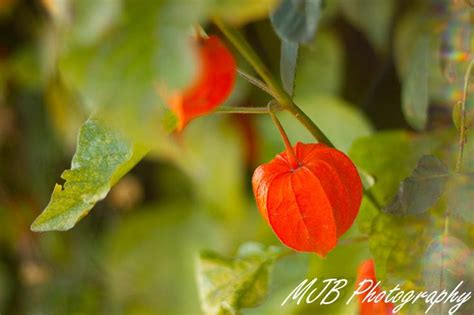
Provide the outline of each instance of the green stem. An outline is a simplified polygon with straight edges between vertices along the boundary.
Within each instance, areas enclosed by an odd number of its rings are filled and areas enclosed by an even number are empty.
[[[219,18],[215,18],[214,22],[245,59],[251,65],[273,93],[272,94],[281,106],[299,120],[306,129],[314,136],[316,140],[333,148],[334,146],[320,128],[294,103],[289,95],[284,90],[281,86],[273,77],[271,73],[252,48],[237,30],[228,25]]]
[[[287,101],[284,96],[284,93],[279,92],[282,89],[273,78],[271,73],[263,63],[256,53],[242,36],[237,30],[227,25],[225,22],[218,18],[214,18],[214,22],[228,39],[255,70],[258,74],[270,88],[272,91],[276,92],[276,98],[279,103],[286,103]]]
[[[467,132],[466,119],[466,104],[468,91],[471,72],[474,64],[474,59],[471,59],[465,73],[464,80],[463,93],[461,103],[461,119],[460,123],[459,146],[458,153],[455,170],[456,173],[460,173],[462,168],[463,157],[464,149],[464,145],[467,139],[466,130]],[[444,236],[447,236],[449,233],[449,220],[452,208],[448,207],[445,213],[445,217]]]
[[[269,114],[269,111],[267,107],[246,107],[226,106],[222,106],[217,109],[214,113],[233,114]]]
[[[373,193],[370,189],[364,189],[364,193],[366,198],[378,209],[382,209],[383,208],[381,204],[377,201]]]
[[[318,142],[325,144],[330,147],[334,148],[334,145],[328,138],[324,133],[296,104],[292,102],[286,105],[288,106],[282,105],[282,106],[291,113],[292,113],[295,118],[299,120],[302,125],[309,131]]]
[[[460,124],[459,147],[458,154],[455,171],[458,173],[461,171],[463,158],[464,149],[464,145],[466,141],[466,106],[467,96],[469,85],[469,81],[474,62],[474,59],[471,59],[464,76],[464,82],[463,93],[461,103],[461,119]]]
[[[275,98],[276,98],[276,96],[274,92],[263,82],[249,74],[242,70],[238,68],[237,69],[237,73],[243,78],[249,82],[262,90],[271,96]]]
[[[270,107],[269,113],[273,122],[277,128],[280,134],[285,146],[287,155],[288,156],[288,160],[292,169],[293,170],[297,169],[299,165],[299,163],[295,154],[294,150],[284,129],[280,122],[274,113],[271,109],[271,105],[269,105],[269,109]]]

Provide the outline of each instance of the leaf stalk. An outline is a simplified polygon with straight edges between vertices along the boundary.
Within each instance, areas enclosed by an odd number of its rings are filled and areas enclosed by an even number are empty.
[[[290,165],[293,171],[299,167],[299,162],[289,139],[283,127],[278,119],[272,109],[272,106],[273,102],[270,102],[268,106],[270,116],[274,124],[277,128],[285,145],[286,151]]]

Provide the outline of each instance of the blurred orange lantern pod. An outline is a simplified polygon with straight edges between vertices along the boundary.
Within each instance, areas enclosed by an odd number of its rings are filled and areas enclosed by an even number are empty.
[[[176,115],[178,119],[177,129],[180,131],[193,119],[199,116],[204,115],[212,111],[218,106],[223,103],[230,94],[234,85],[236,73],[236,64],[233,56],[229,50],[217,36],[211,36],[207,38],[200,38],[196,40],[196,47],[198,55],[198,72],[196,77],[192,83],[186,89],[169,93],[163,91],[163,88],[159,89],[160,94],[168,105]]]
[[[359,295],[359,315],[386,315],[393,314],[393,304],[385,302],[383,299],[379,302],[371,301],[364,301],[371,290],[372,286],[376,286],[377,282],[375,275],[374,262],[372,258],[363,262],[359,267],[358,272],[358,276],[356,284],[356,288],[360,286],[364,280],[371,280],[358,289],[365,292]],[[375,297],[381,292],[378,286],[373,289]]]
[[[294,147],[296,161],[290,161],[287,152],[280,153],[271,161],[258,167],[255,171],[252,179],[253,189],[259,210],[281,241],[287,246],[297,251],[316,252],[323,257],[336,246],[338,238],[344,234],[351,226],[358,213],[362,198],[362,184],[356,168],[352,162],[344,153],[323,144],[309,144],[297,143]]]

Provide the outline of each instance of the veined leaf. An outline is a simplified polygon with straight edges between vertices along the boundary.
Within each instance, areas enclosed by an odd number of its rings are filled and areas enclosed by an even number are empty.
[[[298,55],[298,44],[282,39],[281,44],[280,70],[280,74],[284,89],[289,95],[293,95],[294,85],[295,80],[296,70]]]
[[[424,276],[427,289],[432,290],[446,289],[446,286],[454,284],[456,285],[463,278],[467,280],[467,275],[474,271],[468,266],[472,266],[474,262],[474,254],[470,248],[460,240],[455,237],[447,235],[440,235],[433,240],[425,254],[423,262],[424,266]],[[453,279],[459,279],[453,284]]]
[[[416,5],[397,21],[394,31],[394,44],[393,49],[395,65],[400,78],[405,86],[415,71],[412,65],[426,62],[428,64],[426,74],[421,73],[417,76],[424,79],[428,77],[429,92],[429,102],[436,105],[436,109],[443,104],[449,107],[454,106],[461,98],[463,87],[463,75],[467,65],[463,62],[455,61],[450,57],[461,57],[466,55],[460,51],[454,52],[455,46],[462,45],[465,37],[474,38],[467,33],[460,34],[470,29],[470,25],[463,31],[456,27],[452,29],[449,20],[454,16],[442,14],[432,18],[427,18],[425,5]],[[423,57],[416,57],[416,52],[427,38],[429,44]],[[468,117],[472,104],[472,98],[467,98]],[[421,88],[424,83],[413,78],[414,84]],[[422,99],[423,90],[414,92],[420,94],[417,99]],[[448,36],[451,48],[446,47]],[[463,8],[462,10],[469,11],[469,9]],[[464,2],[460,0],[461,7]],[[465,19],[460,16],[455,18]]]
[[[104,198],[115,183],[142,159],[147,152],[146,148],[129,143],[122,134],[103,125],[100,120],[89,118],[81,128],[78,139],[77,148],[71,164],[71,169],[64,172],[61,177],[66,180],[64,186],[56,184],[49,203],[42,213],[33,223],[31,227],[33,231],[68,230],[73,227],[81,218],[85,216],[96,203]]]
[[[299,43],[309,43],[313,38],[316,31],[320,15],[321,0],[283,0],[280,5],[270,17],[273,26],[276,32],[281,39],[280,72],[282,82],[285,90],[288,94],[293,95],[294,85],[298,55]]]
[[[396,193],[400,182],[405,178],[409,176],[411,172],[415,167],[419,158],[424,154],[430,153],[431,147],[437,144],[433,141],[428,139],[425,144],[422,139],[412,138],[408,133],[397,131],[392,131],[388,132],[381,132],[368,137],[361,138],[355,141],[349,153],[355,164],[370,175],[374,177],[374,185],[370,188],[377,201],[384,207]]]
[[[458,238],[447,235],[439,235],[432,241],[423,258],[423,274],[426,290],[431,291],[440,292],[444,290],[449,291],[461,284],[458,290],[462,292],[467,292],[472,291],[474,284],[474,273],[472,267],[474,264],[474,254],[472,250]],[[449,309],[455,305],[449,300],[448,303],[441,303],[434,305],[431,311],[435,314],[447,314]],[[472,314],[474,309],[473,303],[468,303],[460,309],[460,314]]]
[[[258,244],[249,243],[244,245],[240,248],[236,258],[232,259],[225,258],[211,252],[205,252],[201,253],[198,263],[198,282],[200,293],[202,308],[206,314],[238,314],[241,308],[253,307],[261,303],[268,291],[270,270],[276,257],[279,252],[278,248],[274,247],[265,248]]]
[[[420,214],[426,211],[435,204],[443,192],[445,183],[448,179],[449,171],[442,161],[431,155],[424,155],[419,161],[417,166],[411,176],[402,181],[399,187],[397,194],[389,205],[383,209],[384,212],[396,215],[405,215]]]
[[[407,217],[401,218],[380,214],[373,220],[370,233],[369,243],[369,247],[375,261],[376,267],[377,279],[383,282],[385,286],[398,285],[407,287],[420,286],[424,283],[421,277],[421,258],[425,252],[431,239],[431,232],[427,228],[431,221],[425,217]]]

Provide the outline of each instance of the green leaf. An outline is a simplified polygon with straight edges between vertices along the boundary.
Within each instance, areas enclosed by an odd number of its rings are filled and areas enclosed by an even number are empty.
[[[459,217],[468,222],[474,223],[474,208],[473,204],[474,196],[474,174],[457,174],[452,176],[446,185],[447,186],[446,191],[448,206],[451,210],[452,214]]]
[[[314,96],[323,94],[338,95],[341,91],[343,81],[344,61],[344,49],[338,37],[333,33],[321,30],[318,34],[313,42],[307,45],[300,45],[298,52],[298,65],[296,73],[295,86],[295,95],[302,97]]]
[[[361,204],[359,212],[356,218],[355,223],[357,226],[360,233],[367,235],[370,233],[372,223],[375,218],[380,214],[380,210],[366,197],[364,196]]]
[[[430,231],[426,228],[430,225],[430,220],[425,217],[407,217],[401,218],[380,214],[373,220],[369,240],[369,247],[375,261],[377,279],[383,282],[384,286],[388,287],[397,285],[410,287],[423,285],[422,273],[421,258],[425,252],[431,239]]]
[[[272,268],[271,277],[271,281],[269,290],[270,294],[265,299],[259,306],[242,310],[243,315],[259,315],[263,314],[282,315],[292,314],[303,307],[294,303],[287,303],[284,307],[280,306],[282,302],[295,287],[297,283],[308,277],[309,264],[314,255],[303,253],[294,253],[290,255],[283,255],[277,260]]]
[[[443,192],[445,183],[448,179],[449,171],[442,161],[431,155],[425,155],[419,160],[418,164],[412,174],[401,182],[397,194],[389,205],[382,210],[390,214],[403,216],[408,215],[420,214],[426,211],[435,204]]]
[[[424,38],[428,38],[429,44],[426,60],[428,63],[427,75],[429,79],[429,97],[430,103],[438,105],[445,104],[450,107],[455,105],[463,88],[463,74],[466,66],[461,63],[456,63],[455,69],[443,72],[442,68],[446,63],[442,56],[443,39],[439,32],[444,28],[447,30],[447,16],[442,14],[432,18],[427,18],[427,7],[419,3],[421,5],[415,5],[412,10],[408,10],[403,16],[398,19],[394,34],[394,45],[393,49],[395,65],[399,76],[404,86],[408,78],[414,71],[411,65],[415,62],[414,57],[416,48],[423,44]],[[444,25],[439,30],[432,25]],[[454,71],[456,78],[453,79],[452,74],[447,73]],[[453,38],[457,37],[455,32],[449,35]],[[462,38],[457,38],[459,44]],[[458,15],[456,13],[450,16],[453,17]],[[468,104],[471,103],[468,98]],[[448,81],[447,77],[451,77]]]
[[[454,125],[459,132],[461,124],[462,118],[462,102],[459,101],[458,103],[457,101],[453,108],[452,113],[452,122],[453,120]]]
[[[423,273],[426,290],[441,292],[442,290],[451,291],[462,281],[464,282],[458,290],[463,292],[472,290],[474,275],[472,267],[474,264],[474,254],[472,250],[458,238],[447,235],[439,235],[433,241],[426,252],[423,258]],[[449,302],[435,305],[430,311],[436,314],[448,314],[448,309],[455,305]],[[472,314],[474,305],[467,303],[460,311],[461,314]],[[470,313],[465,307],[470,307]]]
[[[225,245],[225,237],[217,224],[202,212],[196,210],[193,203],[181,199],[149,204],[143,208],[134,209],[108,225],[99,248],[101,253],[99,262],[102,271],[101,278],[107,290],[107,297],[113,304],[113,313],[122,314],[144,314],[133,310],[146,308],[146,314],[164,314],[168,315],[199,314],[199,298],[197,288],[193,285],[196,278],[195,269],[195,260],[196,256],[202,248],[215,248],[221,250]]]
[[[452,112],[452,118],[454,125],[458,131],[460,130],[462,115],[462,103],[463,102],[459,101],[454,104]],[[465,114],[465,119],[464,123],[466,128],[472,128],[474,124],[474,110],[473,105],[469,104],[469,100],[473,98],[468,98],[466,105]]]
[[[298,55],[298,51],[299,43],[309,43],[313,38],[316,30],[320,15],[321,0],[283,0],[280,5],[270,17],[273,26],[281,41],[280,69],[281,79],[285,90],[288,94],[293,95],[294,85]]]
[[[270,17],[273,26],[276,32],[281,39],[295,43],[309,43],[313,38],[316,31],[320,15],[321,0],[283,0],[280,5]]]
[[[424,154],[430,153],[430,150],[421,141],[411,137],[409,134],[401,131],[391,131],[387,132],[380,132],[369,137],[362,138],[355,141],[349,152],[350,156],[356,165],[374,178],[374,185],[370,188],[377,201],[382,205],[386,205],[393,197],[396,193],[400,182],[409,175],[415,167],[419,158]],[[431,145],[432,140],[427,140],[428,146]]]
[[[474,253],[469,247],[456,237],[445,235],[436,236],[426,252],[423,260],[424,266],[424,276],[427,289],[432,290],[446,289],[446,285],[453,284],[453,278],[458,279],[454,284],[463,279],[468,279],[467,275],[470,273],[472,276],[473,270],[468,266],[472,266],[474,262]]]
[[[408,72],[402,83],[402,108],[408,123],[416,129],[421,130],[425,128],[428,118],[429,94],[429,85],[428,87],[430,58],[431,55],[429,39],[427,36],[422,36],[417,43],[411,58]]]
[[[427,29],[425,16],[423,8],[418,5],[397,20],[394,35],[393,52],[396,69],[398,74],[402,81],[404,80],[409,70],[409,66],[414,49],[418,42],[418,40],[423,33],[429,32],[429,29]]]
[[[391,0],[386,0],[382,1],[378,0],[346,0],[342,1],[339,1],[342,11],[346,18],[356,27],[365,34],[367,38],[378,51],[384,51],[387,47],[390,30],[393,16],[395,12],[395,1]]]
[[[147,152],[145,148],[130,143],[121,133],[104,126],[101,121],[91,118],[82,126],[79,134],[76,152],[71,163],[71,169],[64,172],[61,176],[66,182],[64,186],[56,184],[49,203],[42,213],[33,223],[31,227],[33,231],[68,230],[73,227],[79,220],[85,216],[96,203],[104,198],[115,183],[142,159]]]
[[[282,38],[281,45],[280,70],[280,74],[284,89],[289,95],[293,95],[295,75],[296,75],[296,68],[298,56],[298,44],[290,42]]]
[[[267,293],[270,279],[270,270],[279,252],[279,248],[273,247],[265,248],[258,244],[251,243],[245,244],[240,248],[236,258],[232,259],[222,257],[212,252],[205,252],[201,253],[198,263],[198,284],[200,293],[202,308],[206,314],[238,314],[241,308],[254,307],[261,303]]]
[[[375,261],[377,278],[385,288],[391,288],[398,284],[402,290],[427,291],[431,292],[435,290],[439,292],[441,288],[448,290],[453,288],[452,284],[456,285],[463,279],[465,283],[462,291],[471,290],[473,275],[470,267],[474,261],[472,250],[462,243],[461,239],[465,240],[466,245],[471,238],[469,230],[473,227],[460,221],[456,221],[454,217],[449,218],[449,237],[447,231],[444,203],[439,202],[436,209],[428,214],[406,217],[398,217],[380,214],[373,220],[369,238],[369,247]]]

